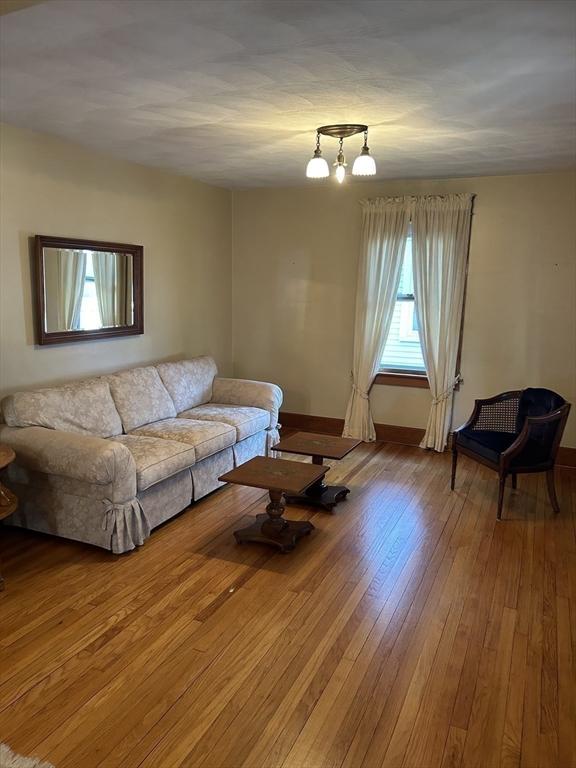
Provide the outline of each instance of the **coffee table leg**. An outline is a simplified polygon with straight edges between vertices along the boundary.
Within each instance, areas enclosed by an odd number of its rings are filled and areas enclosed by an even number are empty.
[[[282,493],[275,491],[269,491],[270,501],[266,508],[267,515],[262,525],[262,533],[273,538],[279,538],[288,526],[288,521],[282,517],[286,506],[282,502]]]
[[[254,523],[246,528],[234,532],[237,543],[252,542],[269,544],[278,548],[281,552],[285,553],[294,549],[299,538],[309,534],[314,528],[311,522],[305,521],[290,521],[282,517],[285,507],[282,498],[282,492],[274,491],[269,491],[270,501],[266,508],[266,514],[258,514]]]
[[[321,479],[308,488],[304,494],[294,496],[292,495],[285,496],[285,500],[287,504],[300,504],[317,506],[331,512],[338,502],[345,499],[350,491],[346,486],[329,486]],[[323,465],[323,457],[319,456],[312,456],[312,463],[318,465]]]

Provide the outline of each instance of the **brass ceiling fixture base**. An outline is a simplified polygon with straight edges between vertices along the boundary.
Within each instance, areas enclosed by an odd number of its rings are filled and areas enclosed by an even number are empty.
[[[359,124],[336,124],[334,125],[328,125],[317,128],[317,133],[335,138],[343,139],[368,130],[368,126]]]

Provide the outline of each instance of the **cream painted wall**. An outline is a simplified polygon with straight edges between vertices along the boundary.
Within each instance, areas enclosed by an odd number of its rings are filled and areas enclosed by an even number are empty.
[[[239,375],[276,381],[285,389],[285,410],[343,418],[349,391],[361,198],[392,194],[422,194],[472,190],[477,195],[473,222],[462,365],[464,383],[456,397],[455,423],[465,419],[475,397],[530,384],[552,387],[576,403],[576,175],[572,173],[430,181],[330,184],[284,189],[263,189],[233,193],[180,177],[100,155],[51,137],[4,125],[0,138],[0,393],[187,354],[214,353],[223,372]],[[33,336],[29,238],[37,233],[142,243],[145,249],[145,334],[141,337],[49,347],[35,347]],[[429,391],[375,385],[371,397],[374,416],[377,422],[424,427],[428,416]],[[576,446],[576,415],[572,414],[563,444]]]
[[[22,387],[31,387],[181,355],[214,354],[223,373],[231,372],[231,193],[189,179],[107,157],[45,135],[4,126],[0,135],[0,205],[0,395]],[[34,345],[29,240],[35,233],[143,244],[144,248],[145,335],[119,339],[40,347]]]
[[[454,424],[462,423],[470,412],[475,398],[530,385],[554,388],[574,404],[563,445],[576,445],[576,173],[561,173],[441,180],[358,183],[349,179],[341,189],[329,181],[297,188],[251,190],[234,193],[234,223],[233,338],[236,375],[277,381],[284,389],[286,411],[343,418],[350,389],[356,276],[360,230],[360,199],[382,195],[427,194],[469,191],[476,194],[472,231],[461,371],[465,380],[456,396]],[[429,391],[376,385],[370,397],[376,422],[425,428],[430,400]]]

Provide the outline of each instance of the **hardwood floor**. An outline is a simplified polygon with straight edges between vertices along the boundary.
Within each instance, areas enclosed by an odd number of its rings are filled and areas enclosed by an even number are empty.
[[[135,553],[118,557],[83,545],[10,529],[1,538],[6,591],[0,596],[0,739],[17,751],[50,760],[59,768],[177,768],[380,768],[513,768],[576,766],[576,471],[560,468],[557,477],[562,513],[554,517],[547,501],[544,476],[520,476],[518,492],[507,490],[503,522],[496,523],[497,476],[462,458],[455,492],[449,492],[449,457],[396,444],[363,445],[330,470],[329,481],[348,484],[353,492],[332,514],[291,507],[288,517],[313,520],[317,530],[287,556],[257,545],[236,546],[231,532],[265,507],[266,495],[256,488],[226,487],[162,527]]]

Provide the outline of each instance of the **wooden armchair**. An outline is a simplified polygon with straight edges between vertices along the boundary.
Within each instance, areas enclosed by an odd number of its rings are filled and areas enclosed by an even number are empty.
[[[546,472],[548,493],[551,505],[556,513],[560,512],[554,482],[554,466],[557,452],[571,406],[559,395],[551,390],[539,388],[529,388],[524,390],[505,392],[488,399],[476,400],[474,410],[468,421],[453,433],[451,490],[454,490],[458,455],[461,453],[497,471],[499,475],[499,490],[497,518],[501,519],[505,484],[508,474],[512,475],[512,486],[516,489],[516,475],[523,473]]]

